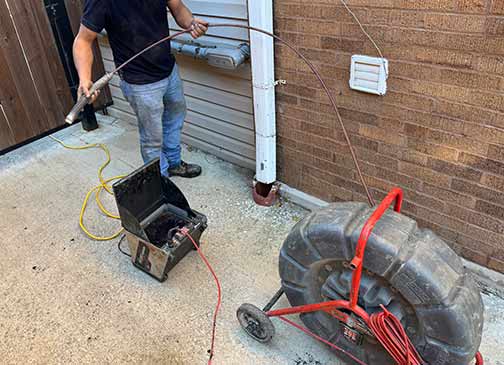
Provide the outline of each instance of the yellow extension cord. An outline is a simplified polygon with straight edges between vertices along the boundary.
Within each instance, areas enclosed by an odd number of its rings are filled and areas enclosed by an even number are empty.
[[[102,164],[98,170],[98,177],[101,184],[88,191],[82,205],[79,218],[79,223],[80,227],[89,238],[99,241],[108,241],[117,238],[123,231],[122,227],[117,233],[110,236],[102,237],[94,235],[88,230],[84,224],[84,218],[88,203],[88,202],[94,192],[96,202],[101,212],[110,218],[120,220],[119,216],[112,213],[104,207],[100,199],[100,195],[103,190],[112,195],[113,195],[112,188],[107,184],[112,181],[124,178],[127,175],[120,175],[105,179],[103,177],[103,171],[111,163],[111,156],[108,148],[105,144],[97,143],[80,146],[71,146],[64,143],[64,142],[53,136],[48,136],[52,139],[57,142],[66,149],[75,150],[84,150],[94,148],[98,148],[104,151],[107,157],[106,162]]]

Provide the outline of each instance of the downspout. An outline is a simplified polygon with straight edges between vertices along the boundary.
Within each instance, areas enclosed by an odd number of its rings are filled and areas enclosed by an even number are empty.
[[[276,127],[275,94],[274,47],[273,39],[257,32],[249,31],[250,40],[254,111],[256,146],[256,174],[253,194],[257,204],[270,206],[274,204],[278,190],[276,182]],[[248,0],[249,25],[268,31],[273,33],[273,0]]]

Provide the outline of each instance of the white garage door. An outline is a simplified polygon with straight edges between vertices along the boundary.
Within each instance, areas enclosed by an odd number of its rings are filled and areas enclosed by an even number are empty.
[[[183,142],[209,152],[226,160],[255,170],[255,146],[251,70],[249,61],[237,71],[227,71],[208,66],[206,62],[183,56],[177,56],[184,85],[188,108],[188,112],[183,133]],[[247,0],[223,0],[207,1],[185,0],[186,5],[193,11],[194,15],[205,19],[212,23],[221,23],[248,24]],[[197,41],[200,43],[238,45],[248,41],[248,30],[233,28],[217,28],[209,30],[208,34]],[[119,89],[119,81],[117,77],[111,82],[111,90],[114,97],[114,105],[110,110],[110,114],[120,118],[134,120],[131,109]],[[106,38],[102,38],[101,43],[106,70],[111,70],[113,65],[112,54]],[[170,29],[174,32],[180,29],[169,14]],[[184,35],[180,40],[190,40],[190,36]]]

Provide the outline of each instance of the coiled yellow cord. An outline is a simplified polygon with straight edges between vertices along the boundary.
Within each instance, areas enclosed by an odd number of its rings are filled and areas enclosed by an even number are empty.
[[[108,241],[116,238],[123,232],[122,228],[113,235],[104,237],[96,236],[87,229],[84,223],[84,218],[88,203],[88,202],[94,192],[95,195],[95,199],[98,206],[102,213],[108,217],[114,219],[120,219],[120,217],[112,213],[105,208],[100,199],[100,195],[103,189],[110,194],[113,195],[112,187],[108,185],[110,182],[124,178],[127,175],[120,175],[105,179],[103,176],[104,169],[110,164],[111,160],[110,152],[107,146],[100,143],[88,144],[81,146],[71,146],[64,143],[64,142],[53,136],[48,136],[52,139],[57,142],[66,149],[75,150],[84,150],[94,148],[98,148],[104,151],[107,157],[106,162],[102,164],[98,170],[98,177],[101,184],[88,191],[82,205],[79,220],[79,225],[83,232],[90,238],[99,241]]]

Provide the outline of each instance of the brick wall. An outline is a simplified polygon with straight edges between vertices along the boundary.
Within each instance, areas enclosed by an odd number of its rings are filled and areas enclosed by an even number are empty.
[[[394,186],[403,187],[406,197],[405,212],[418,220],[421,226],[433,229],[464,257],[504,273],[504,0],[347,0],[390,62],[389,91],[383,98],[350,90],[348,86],[350,58],[352,54],[376,55],[376,51],[337,0],[275,0],[275,29],[278,34],[294,42],[318,67],[337,99],[345,124],[350,132],[367,181],[377,199]],[[329,201],[365,200],[341,132],[316,81],[304,65],[286,47],[276,46],[276,78],[286,79],[288,84],[277,88],[279,179],[285,183]]]

